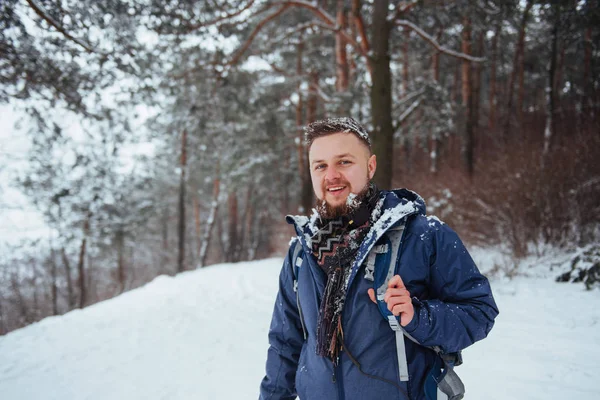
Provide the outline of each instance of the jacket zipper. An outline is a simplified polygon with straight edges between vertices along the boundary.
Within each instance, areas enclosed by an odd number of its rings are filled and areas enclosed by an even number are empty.
[[[332,382],[337,384],[337,386],[338,400],[345,400],[345,397],[343,389],[343,374],[342,374],[340,361],[338,355],[336,363],[332,363],[333,367],[333,371]]]
[[[306,341],[307,339],[307,333],[305,325],[304,318],[300,303],[299,296],[299,290],[298,285],[296,280],[296,291],[296,297],[297,307],[299,312],[299,316],[302,328],[304,340]]]

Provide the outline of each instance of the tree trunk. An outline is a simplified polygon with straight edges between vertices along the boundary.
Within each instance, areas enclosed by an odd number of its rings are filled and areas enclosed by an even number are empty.
[[[81,243],[79,256],[78,263],[78,284],[80,293],[78,308],[84,308],[87,301],[86,283],[85,276],[85,259],[87,243],[87,239],[89,234],[90,224],[90,217],[89,213],[84,223],[84,227],[83,232],[84,236]]]
[[[73,284],[70,265],[66,252],[66,250],[63,246],[61,250],[62,259],[65,269],[67,289],[67,298],[68,296],[67,305],[67,311],[69,311],[73,308],[75,303],[74,299],[74,295]]]
[[[471,106],[472,110],[471,117],[471,123],[473,127],[473,148],[476,147],[475,139],[479,137],[480,127],[479,120],[480,122],[481,98],[481,81],[482,63],[472,63],[472,81]],[[474,55],[478,57],[483,57],[484,45],[484,32],[478,32],[476,35]]]
[[[518,40],[513,62],[513,70],[510,77],[507,92],[508,103],[507,106],[507,114],[504,127],[504,140],[507,141],[509,135],[511,118],[512,118],[513,99],[514,85],[517,73],[524,57],[524,51],[526,27],[530,11],[533,5],[533,0],[528,0],[522,17]]]
[[[238,238],[238,244],[236,247],[236,260],[241,261],[244,257],[244,253],[247,248],[247,241],[246,234],[250,235],[250,226],[247,222],[250,217],[251,219],[252,207],[252,198],[253,186],[251,182],[247,189],[245,200],[245,204],[244,211],[243,215],[239,219],[239,226],[240,228]]]
[[[313,122],[317,119],[318,99],[319,77],[317,70],[314,70],[309,73],[310,78],[307,103],[307,113],[306,115],[307,119],[306,124]],[[304,172],[302,175],[303,179],[302,186],[302,209],[300,213],[309,214],[313,204],[313,191],[308,162],[308,155],[305,156],[306,161],[302,167]]]
[[[169,207],[165,206],[163,210],[162,221],[161,223],[162,227],[162,253],[160,258],[161,260],[161,269],[171,275],[173,274],[173,270],[171,268],[165,269],[168,264],[169,260]]]
[[[429,154],[430,160],[430,172],[434,174],[438,172],[439,152],[440,147],[441,149],[441,139],[438,134],[430,134],[430,150]],[[439,83],[440,71],[440,53],[438,50],[434,50],[432,57],[432,79],[437,83]],[[443,27],[440,27],[436,38],[439,44],[443,33]]]
[[[56,257],[55,252],[53,248],[51,248],[51,253],[50,257],[51,265],[50,264],[51,270],[51,293],[52,311],[52,315],[58,315],[58,300],[57,277],[57,269]]]
[[[207,255],[210,242],[212,235],[211,235],[215,220],[215,217],[218,210],[219,200],[220,183],[219,176],[219,166],[217,165],[216,177],[214,181],[213,192],[213,198],[210,209],[208,218],[205,224],[205,232],[202,240],[202,244],[198,266],[197,268],[201,268],[205,266],[206,260]]]
[[[228,198],[228,239],[228,246],[227,257],[229,258],[228,262],[234,262],[238,261],[236,258],[238,242],[237,232],[238,230],[238,204],[237,197],[234,191],[230,190]]]
[[[501,31],[501,21],[500,19],[496,25],[494,36],[492,40],[491,49],[490,81],[489,86],[489,111],[488,128],[490,132],[494,130],[496,121],[496,107],[497,85],[497,73],[498,51],[498,42]]]
[[[391,94],[392,82],[390,67],[389,45],[390,25],[387,20],[389,7],[389,0],[374,0],[372,19],[372,52],[371,63],[372,67],[371,104],[372,123],[374,129],[372,133],[372,146],[377,158],[378,169],[373,180],[380,189],[391,189],[392,180],[394,133],[392,119],[392,98]]]
[[[555,108],[556,96],[555,91],[557,54],[558,34],[560,19],[560,5],[555,5],[554,8],[555,19],[552,31],[552,41],[550,63],[548,72],[547,111],[546,124],[544,132],[544,142],[542,160],[542,167],[545,167],[545,160],[551,148],[555,132]]]
[[[182,134],[181,148],[180,171],[179,205],[178,209],[179,213],[178,226],[178,257],[177,270],[179,273],[185,271],[185,232],[186,228],[185,223],[185,191],[186,187],[185,182],[185,173],[187,161],[187,153],[186,155],[187,130],[184,130]]]
[[[335,36],[336,64],[336,90],[339,92],[343,92],[347,91],[349,83],[349,68],[346,47],[347,44],[341,33],[338,31]],[[337,0],[337,27],[345,32],[347,28],[346,10],[345,9],[344,0]]]
[[[196,246],[196,263],[199,258],[201,245],[201,231],[200,208],[199,193],[196,191],[194,198],[194,214],[195,224]]]
[[[18,269],[12,272],[10,279],[11,286],[16,298],[17,307],[22,319],[19,323],[26,325],[32,323],[33,321],[25,300],[24,296],[22,294],[20,287],[21,286],[19,276]]]
[[[124,254],[124,248],[125,236],[122,228],[117,230],[116,234],[117,256],[117,276],[119,287],[119,293],[123,293],[126,288],[125,264],[124,266],[125,259]]]
[[[300,78],[304,73],[302,60],[303,60],[304,43],[301,39],[297,46],[297,55],[296,72],[298,79],[297,90],[298,98],[298,102],[296,106],[296,118],[297,136],[296,145],[297,149],[298,169],[301,181],[301,195],[299,211],[300,214],[308,213],[312,204],[312,187],[310,183],[310,178],[306,154],[306,148],[304,143],[303,124],[303,96],[301,88],[301,82]],[[312,122],[310,120],[306,122]]]
[[[408,92],[409,72],[409,49],[410,31],[408,27],[404,27],[404,41],[402,44],[402,51],[403,55],[402,58],[402,74],[401,97],[406,96]]]
[[[472,86],[471,63],[467,60],[462,60],[462,102],[465,114],[465,125],[462,137],[461,151],[465,168],[469,177],[472,178],[473,174],[474,160],[474,114]],[[462,51],[464,54],[471,55],[471,22],[469,17],[465,16],[463,19],[462,44]]]

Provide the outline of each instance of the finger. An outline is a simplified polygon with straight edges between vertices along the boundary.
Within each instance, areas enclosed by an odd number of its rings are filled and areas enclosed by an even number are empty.
[[[387,303],[387,307],[389,311],[393,311],[393,308],[397,306],[398,305],[408,304],[412,302],[410,298],[408,297],[392,297]]]
[[[410,306],[407,302],[406,304],[399,304],[393,307],[392,311],[391,309],[392,314],[396,316],[399,316],[403,313],[410,311]]]
[[[392,288],[388,288],[384,296],[384,302],[388,302],[391,297],[402,296],[406,296],[410,297],[410,293],[405,289]]]
[[[370,298],[372,302],[377,303],[377,301],[375,297],[375,293],[374,289],[370,288],[367,293],[368,293],[369,297]]]
[[[396,275],[389,281],[388,286],[388,287],[405,288],[405,286],[400,276],[398,275]]]

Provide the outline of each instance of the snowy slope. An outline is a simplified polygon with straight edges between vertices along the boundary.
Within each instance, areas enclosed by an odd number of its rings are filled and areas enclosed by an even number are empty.
[[[88,308],[45,320],[0,338],[0,399],[62,399],[90,400],[103,399],[255,399],[263,373],[267,344],[267,332],[282,259],[270,259],[254,262],[213,266],[200,271],[184,273],[174,278],[160,277],[144,287]],[[465,364],[457,369],[467,387],[467,399],[599,399],[600,389],[594,380],[600,375],[600,291],[585,292],[580,285],[558,284],[542,278],[521,278],[511,281],[493,281],[492,285],[501,313],[489,338],[464,351]]]

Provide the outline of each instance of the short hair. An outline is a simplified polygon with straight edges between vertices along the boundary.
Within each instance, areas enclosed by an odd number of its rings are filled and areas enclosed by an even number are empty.
[[[370,153],[372,154],[371,141],[366,129],[354,119],[350,117],[343,117],[339,118],[331,118],[315,121],[309,124],[304,128],[305,138],[305,143],[308,149],[311,147],[315,139],[337,133],[353,133],[364,144],[368,147]]]

